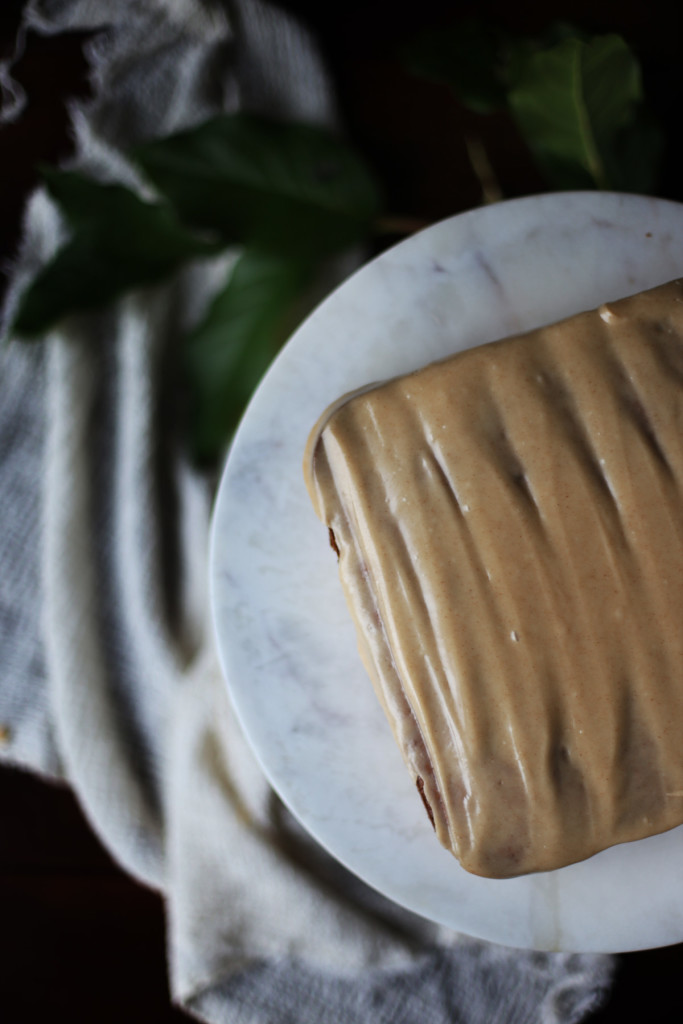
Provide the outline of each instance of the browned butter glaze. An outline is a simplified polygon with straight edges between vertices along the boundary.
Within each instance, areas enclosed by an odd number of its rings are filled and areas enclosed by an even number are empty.
[[[683,821],[683,284],[676,281],[545,328],[470,350],[342,400],[326,411],[309,438],[304,468],[311,498],[339,551],[339,570],[366,666],[441,843],[471,872],[496,878],[558,868],[614,844],[661,832]]]

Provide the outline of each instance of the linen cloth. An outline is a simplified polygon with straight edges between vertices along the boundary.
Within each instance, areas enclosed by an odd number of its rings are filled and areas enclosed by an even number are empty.
[[[168,917],[168,957],[172,998],[201,1019],[219,1024],[463,1022],[569,1024],[583,1019],[604,997],[614,968],[612,957],[519,952],[458,936],[401,910],[352,877],[305,834],[268,787],[232,715],[212,645],[207,604],[207,544],[212,484],[187,464],[175,427],[169,388],[182,335],[201,315],[234,256],[193,264],[164,286],[135,293],[96,315],[72,317],[37,345],[10,342],[0,357],[0,747],[2,761],[69,782],[94,829],[119,863],[136,878],[164,893]],[[91,31],[86,47],[95,97],[72,107],[77,167],[99,179],[141,187],[124,154],[127,147],[237,108],[332,125],[337,121],[331,88],[315,44],[305,29],[279,8],[248,0],[225,7],[217,0],[32,0],[25,9],[23,32]],[[39,190],[28,203],[22,247],[12,268],[6,323],[26,282],[64,238],[64,226],[50,200]],[[7,118],[20,115],[23,99],[7,65],[0,70]]]

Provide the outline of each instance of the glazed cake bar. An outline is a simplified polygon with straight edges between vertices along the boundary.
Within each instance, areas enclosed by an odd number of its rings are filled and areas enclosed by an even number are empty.
[[[329,529],[362,657],[439,840],[467,870],[483,876],[504,877],[562,867],[612,845],[669,829],[683,822],[683,282],[676,281],[529,333],[482,346],[339,401],[324,414],[310,436],[305,462],[306,480],[317,514]]]

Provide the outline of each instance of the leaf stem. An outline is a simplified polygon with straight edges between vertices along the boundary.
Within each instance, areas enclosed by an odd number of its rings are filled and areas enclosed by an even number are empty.
[[[474,137],[465,137],[465,144],[470,164],[475,175],[480,185],[482,193],[482,200],[484,204],[490,204],[500,201],[503,197],[503,192],[496,174],[481,139]]]

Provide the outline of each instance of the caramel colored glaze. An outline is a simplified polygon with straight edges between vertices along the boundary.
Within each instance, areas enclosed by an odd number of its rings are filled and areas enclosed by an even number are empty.
[[[310,494],[339,551],[340,573],[366,667],[440,839],[469,872],[503,878],[579,861],[606,847],[669,829],[683,822],[683,326],[683,282],[677,281],[543,329],[470,350],[351,397],[325,413],[309,439],[305,467]]]

